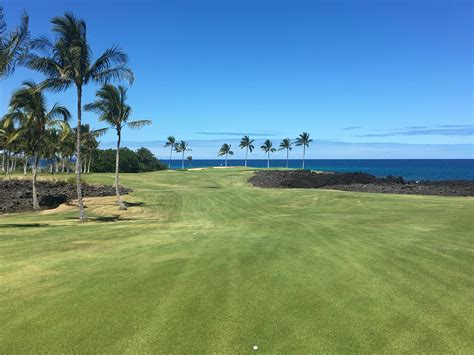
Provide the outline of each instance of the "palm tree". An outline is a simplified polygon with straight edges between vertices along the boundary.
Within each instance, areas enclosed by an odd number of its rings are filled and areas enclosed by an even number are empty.
[[[299,146],[303,146],[303,152],[302,169],[306,168],[305,167],[305,153],[306,147],[309,147],[310,143],[314,140],[310,139],[310,134],[306,132],[303,132],[303,133],[299,135],[300,136],[296,138],[296,145]]]
[[[239,146],[242,149],[246,148],[245,163],[245,167],[247,167],[247,160],[249,150],[251,152],[252,152],[254,148],[254,146],[252,143],[254,142],[253,138],[252,141],[246,134],[241,140]]]
[[[90,167],[92,156],[94,152],[98,148],[99,144],[97,138],[103,135],[107,132],[108,128],[96,129],[92,129],[89,124],[85,124],[81,126],[82,146],[81,150],[85,151],[84,155],[82,173],[90,173]]]
[[[15,145],[24,132],[16,126],[15,128],[14,122],[5,115],[1,122],[0,129],[0,139],[2,143],[3,155],[3,170],[7,176],[12,169],[10,165],[10,160],[11,152],[15,150]]]
[[[121,135],[122,129],[126,127],[135,129],[151,124],[151,120],[138,120],[129,122],[129,120],[132,110],[130,106],[126,104],[127,95],[127,89],[120,85],[116,87],[110,84],[105,84],[95,95],[97,99],[92,103],[85,105],[84,108],[87,111],[91,111],[99,114],[99,120],[108,123],[111,127],[116,130],[117,138],[116,158],[115,183],[117,202],[120,210],[125,210],[126,207],[121,200],[119,184],[119,171],[120,151]]]
[[[86,24],[82,19],[78,19],[70,12],[61,17],[55,17],[50,21],[53,25],[52,31],[57,36],[54,43],[44,36],[32,41],[32,47],[45,55],[28,54],[27,66],[44,74],[48,78],[43,82],[43,86],[54,91],[62,91],[74,85],[77,93],[77,120],[76,143],[76,172],[77,194],[80,213],[79,217],[80,221],[86,220],[82,197],[81,174],[81,140],[82,94],[84,86],[91,82],[102,83],[107,83],[111,80],[120,80],[125,79],[133,83],[133,73],[126,65],[128,60],[127,55],[117,47],[108,48],[94,63],[92,59],[92,52],[86,37]]]
[[[284,138],[286,139],[283,139],[279,146],[280,147],[279,150],[285,150],[286,148],[286,168],[288,168],[289,155],[289,151],[291,151],[293,142],[288,138]]]
[[[176,143],[176,140],[174,136],[169,136],[167,139],[167,141],[164,146],[165,147],[170,147],[170,154],[169,163],[169,167],[171,170],[171,165],[172,153]]]
[[[16,65],[24,59],[28,49],[29,43],[29,33],[28,28],[29,18],[27,13],[25,12],[22,17],[20,26],[8,34],[0,36],[0,78],[3,78],[14,72]]]
[[[218,156],[224,156],[225,154],[225,164],[226,168],[227,166],[228,155],[232,155],[234,154],[232,150],[231,149],[231,145],[226,143],[224,143],[220,149],[218,153]]]
[[[36,186],[37,173],[40,151],[43,147],[45,136],[47,132],[47,128],[56,125],[61,118],[63,122],[68,120],[71,116],[68,110],[63,106],[56,104],[48,111],[45,97],[43,92],[39,86],[33,82],[24,82],[22,88],[13,93],[10,103],[10,112],[7,116],[7,120],[17,121],[20,125],[25,133],[27,141],[28,152],[34,157],[32,170],[33,170],[32,188],[33,192],[33,209],[39,209]]]
[[[271,167],[270,166],[270,153],[272,153],[276,151],[275,147],[274,149],[272,143],[268,138],[267,140],[265,140],[263,144],[260,148],[266,153],[267,153],[267,168]]]
[[[184,156],[186,151],[193,151],[190,149],[188,149],[188,142],[181,140],[180,142],[176,143],[175,144],[175,151],[177,152],[181,152],[182,154],[182,169],[184,169]]]

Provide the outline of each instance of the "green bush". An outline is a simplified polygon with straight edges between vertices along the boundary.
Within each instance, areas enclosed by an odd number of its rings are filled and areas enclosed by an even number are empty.
[[[147,172],[167,169],[167,166],[159,161],[149,149],[143,147],[135,151],[133,151],[127,148],[120,148],[120,162],[119,166],[120,172],[130,173]],[[95,153],[91,163],[91,172],[115,172],[115,168],[116,150],[112,149],[100,150],[99,148]]]

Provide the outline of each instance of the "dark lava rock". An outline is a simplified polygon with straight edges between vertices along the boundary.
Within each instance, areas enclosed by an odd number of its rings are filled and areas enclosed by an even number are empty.
[[[271,188],[322,188],[349,191],[402,194],[434,195],[447,196],[474,196],[474,181],[457,180],[455,181],[424,181],[418,182],[405,180],[401,177],[388,176],[383,178],[379,178],[369,174],[360,172],[340,173],[318,173],[307,170],[258,170],[248,181],[256,187]]]
[[[32,210],[32,184],[31,180],[23,179],[0,179],[0,213],[5,213]],[[76,185],[63,181],[37,181],[38,200],[41,208],[46,209],[55,208],[61,204],[77,198]],[[115,188],[111,186],[99,185],[91,185],[83,184],[83,197],[92,197],[111,196],[115,195]],[[119,193],[126,194],[132,190],[121,187]]]

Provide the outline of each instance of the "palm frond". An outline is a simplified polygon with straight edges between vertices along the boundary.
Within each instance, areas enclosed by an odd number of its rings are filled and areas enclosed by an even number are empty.
[[[136,120],[138,121],[134,121],[126,123],[126,126],[129,128],[134,129],[138,129],[148,125],[151,125],[152,123],[152,121],[150,120]]]
[[[132,71],[124,65],[115,68],[111,68],[95,73],[91,73],[90,76],[91,80],[98,83],[108,83],[111,81],[119,81],[126,80],[130,84],[132,84],[134,80],[134,76]]]

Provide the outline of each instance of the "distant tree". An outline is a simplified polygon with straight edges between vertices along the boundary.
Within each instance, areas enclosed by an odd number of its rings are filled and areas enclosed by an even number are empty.
[[[21,137],[23,133],[21,129],[15,126],[13,121],[5,116],[0,122],[0,141],[2,148],[3,153],[2,160],[2,168],[6,175],[12,170],[10,166],[10,161],[11,153],[15,151],[15,146]]]
[[[189,167],[190,166],[193,159],[192,156],[187,156],[186,160],[187,159],[189,163]]]
[[[309,147],[310,143],[314,140],[310,139],[310,134],[306,132],[303,132],[303,133],[299,135],[300,136],[296,138],[296,145],[299,146],[303,146],[303,152],[302,169],[306,168],[305,167],[305,153],[306,147]]]
[[[175,151],[178,152],[182,153],[182,169],[184,169],[184,158],[185,152],[189,151],[193,151],[192,150],[188,148],[188,142],[181,140],[180,142],[176,143],[175,144]]]
[[[242,149],[246,148],[245,163],[245,167],[247,167],[247,160],[249,150],[251,152],[252,152],[254,148],[253,141],[254,143],[254,140],[249,138],[249,136],[245,135],[241,140],[239,146]]]
[[[84,106],[84,110],[94,112],[99,114],[99,120],[105,122],[111,126],[110,128],[115,129],[117,136],[116,163],[115,182],[117,202],[120,210],[125,210],[126,207],[121,200],[119,182],[119,172],[120,148],[122,129],[126,127],[131,128],[139,128],[151,124],[151,120],[138,120],[129,122],[129,120],[132,110],[130,106],[126,104],[127,95],[127,89],[120,85],[116,87],[110,84],[105,84],[102,88],[97,91],[96,96],[97,100]]]
[[[40,149],[46,150],[53,153],[45,155],[55,157],[58,148],[57,130],[47,128],[66,121],[71,117],[69,111],[63,106],[56,104],[48,111],[45,97],[43,92],[40,87],[33,82],[24,82],[23,87],[15,92],[12,96],[10,103],[10,112],[7,116],[7,120],[17,121],[24,132],[24,136],[27,141],[26,147],[28,153],[32,154],[34,158],[33,165],[33,177],[32,181],[33,199],[33,209],[39,209],[39,205],[36,188],[37,172],[39,161]]]
[[[286,138],[281,141],[279,150],[286,150],[286,168],[288,168],[289,156],[289,151],[293,150],[292,149],[292,144],[291,139],[287,138]]]
[[[0,10],[0,79],[4,78],[13,73],[18,63],[23,62],[28,51],[30,38],[28,28],[29,18],[27,13],[25,12],[22,17],[21,22],[19,27],[9,33],[6,33],[6,26],[3,14],[3,6]]]
[[[175,137],[173,136],[169,136],[167,139],[166,143],[165,143],[164,147],[170,147],[169,165],[170,170],[171,169],[171,165],[172,153],[175,147],[176,141]]]
[[[94,151],[98,149],[99,143],[96,138],[103,136],[107,132],[108,128],[94,129],[93,130],[89,124],[85,124],[81,126],[81,139],[82,143],[81,146],[81,150],[84,152],[83,157],[83,161],[81,164],[82,169],[82,173],[90,173],[90,167]],[[75,131],[78,129],[76,127]]]
[[[167,165],[162,163],[155,157],[151,151],[146,148],[142,147],[135,152],[127,148],[120,148],[120,167],[119,165],[120,172],[129,173],[147,172],[167,169]],[[116,149],[109,149],[103,150],[99,149],[94,152],[94,158],[91,164],[91,171],[96,172],[106,172],[108,173],[115,172],[115,165]]]
[[[142,147],[136,151],[140,164],[140,172],[146,172],[159,170],[163,170],[166,168],[153,154],[149,149]]]
[[[81,155],[82,95],[83,87],[91,82],[100,83],[107,83],[112,80],[127,80],[133,83],[133,73],[126,65],[128,60],[127,55],[117,47],[108,48],[96,61],[92,61],[92,52],[86,34],[86,24],[82,19],[78,19],[71,13],[67,13],[63,16],[55,17],[50,21],[53,25],[52,31],[56,35],[54,43],[44,36],[32,41],[32,48],[38,50],[41,54],[28,54],[27,67],[42,73],[47,77],[42,85],[54,91],[63,91],[75,85],[77,96],[76,154],[76,180],[79,209],[79,221],[84,221],[86,217],[82,197],[81,170]]]
[[[267,168],[271,167],[270,166],[270,153],[272,153],[276,151],[275,147],[274,149],[272,143],[268,138],[267,141],[266,139],[261,147],[260,147],[263,152],[267,153]]]
[[[228,166],[227,162],[228,158],[228,155],[232,155],[234,154],[232,150],[231,149],[231,145],[226,143],[224,143],[221,147],[218,153],[218,156],[225,156],[225,164],[226,168]]]

